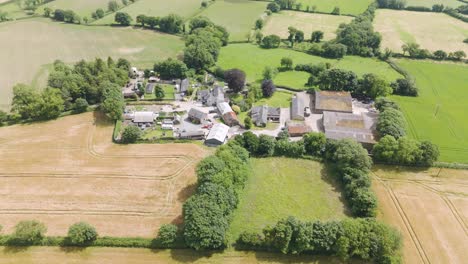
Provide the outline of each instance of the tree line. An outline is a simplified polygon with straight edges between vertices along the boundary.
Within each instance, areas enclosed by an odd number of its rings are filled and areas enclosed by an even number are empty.
[[[398,231],[374,219],[347,219],[339,221],[331,221],[327,222],[317,221],[307,222],[301,221],[293,217],[289,217],[280,220],[273,226],[268,226],[263,229],[261,233],[249,232],[245,232],[241,234],[237,242],[239,248],[246,249],[273,251],[294,255],[303,254],[311,254],[330,255],[337,256],[344,260],[352,258],[356,258],[364,260],[370,260],[376,263],[389,264],[397,264],[402,262],[400,251],[402,244],[402,239]]]
[[[420,45],[416,43],[407,43],[402,45],[403,56],[407,56],[411,58],[420,59],[426,59],[445,60],[460,61],[466,57],[466,53],[462,50],[448,53],[442,50],[437,50],[432,53],[429,50],[420,48]]]

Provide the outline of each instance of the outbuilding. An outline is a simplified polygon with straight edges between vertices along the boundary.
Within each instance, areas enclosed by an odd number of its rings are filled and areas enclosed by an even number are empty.
[[[199,110],[194,108],[191,108],[188,113],[188,118],[190,121],[191,122],[195,124],[200,124],[204,122],[207,118],[208,115],[202,111]]]
[[[138,124],[147,124],[145,123],[153,124],[155,120],[156,116],[157,115],[153,112],[149,111],[141,111],[139,112],[135,112],[134,114],[133,123]]]
[[[205,138],[205,133],[203,130],[199,130],[197,131],[188,131],[182,132],[179,134],[179,138],[181,139],[185,139],[200,140]]]
[[[301,99],[296,96],[292,98],[291,107],[291,119],[293,120],[297,120],[301,121],[305,120],[304,111],[304,104]]]
[[[223,144],[226,140],[228,135],[229,128],[228,126],[223,124],[218,123],[213,126],[208,135],[205,141],[205,144],[209,146],[218,146]]]
[[[349,92],[337,91],[316,91],[315,94],[315,112],[319,113],[323,113],[325,111],[333,112],[352,113],[353,111],[351,94]]]

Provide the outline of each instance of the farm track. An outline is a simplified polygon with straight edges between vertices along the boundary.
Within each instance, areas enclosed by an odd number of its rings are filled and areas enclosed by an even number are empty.
[[[462,188],[468,187],[468,184],[463,182],[454,182],[452,181],[448,182],[438,179],[433,180],[413,179],[404,179],[384,177],[380,177],[374,171],[373,173],[374,177],[381,183],[391,200],[391,204],[395,207],[404,228],[408,233],[412,243],[415,247],[417,251],[419,259],[424,263],[438,263],[433,261],[428,253],[435,254],[432,252],[428,252],[424,245],[428,246],[432,242],[425,240],[423,241],[419,235],[421,235],[415,228],[415,219],[410,217],[405,210],[399,197],[399,194],[395,193],[392,183],[407,184],[412,184],[417,185],[437,195],[443,202],[448,210],[452,215],[458,225],[450,227],[453,230],[458,230],[458,226],[462,229],[465,237],[468,237],[468,226],[463,216],[457,207],[453,203],[449,197],[457,197],[466,198],[466,194],[436,189],[439,184],[442,188],[446,183],[452,186],[458,186]],[[427,232],[435,232],[429,230]]]

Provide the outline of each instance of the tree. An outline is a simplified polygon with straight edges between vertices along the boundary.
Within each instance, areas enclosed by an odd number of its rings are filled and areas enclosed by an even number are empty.
[[[213,155],[206,158],[199,162],[196,168],[196,171],[198,179],[198,183],[201,184],[207,182],[212,182],[214,181],[214,177],[225,169],[226,165],[224,161],[218,157]]]
[[[315,42],[318,43],[323,39],[324,33],[323,31],[313,31],[311,35],[311,42]]]
[[[59,21],[64,21],[65,17],[65,11],[61,9],[56,9],[54,12],[53,19]]]
[[[253,124],[252,125],[252,121],[251,117],[247,116],[244,120],[244,123],[245,129],[250,130],[248,129],[252,129],[251,128]]]
[[[448,56],[446,52],[442,50],[438,50],[433,53],[435,59],[436,58],[438,60],[445,60],[447,57]]]
[[[444,8],[444,5],[442,4],[434,4],[432,7],[432,11],[435,12],[443,12]]]
[[[46,233],[47,229],[44,224],[34,220],[25,220],[20,222],[15,226],[15,230],[10,238],[11,242],[17,245],[35,245],[40,243],[44,237],[45,233]]]
[[[190,33],[193,33],[193,31],[199,28],[205,28],[211,26],[215,25],[214,24],[210,19],[204,16],[198,16],[190,20],[189,26],[190,30]]]
[[[422,141],[420,145],[420,149],[422,152],[421,157],[417,162],[418,165],[427,166],[429,166],[428,167],[433,165],[433,163],[437,161],[440,155],[440,152],[437,146],[428,141]]]
[[[358,77],[354,72],[340,69],[330,69],[323,71],[319,74],[318,79],[319,87],[321,90],[344,91],[348,91],[352,92],[356,90],[358,86]]]
[[[244,71],[237,69],[231,69],[226,71],[225,70],[224,78],[228,85],[229,89],[233,90],[236,93],[241,92],[245,86],[246,80],[246,75]]]
[[[304,144],[305,152],[310,155],[314,156],[321,157],[324,151],[325,151],[326,141],[327,143],[326,138],[324,134],[322,133],[318,133],[312,132],[304,135],[303,140],[304,138]]]
[[[367,171],[371,168],[372,162],[368,155],[367,151],[358,143],[354,140],[348,139],[342,139],[332,143],[326,150],[326,159],[336,164],[338,168],[347,168],[347,167],[365,171]]]
[[[169,58],[164,61],[155,64],[153,68],[155,72],[159,73],[159,75],[162,79],[166,80],[173,79],[183,79],[187,77],[188,68],[184,62],[171,58]]]
[[[128,5],[128,0],[121,0],[121,1],[124,6]]]
[[[300,30],[297,30],[295,36],[294,35],[294,40],[295,42],[300,43],[304,41],[304,32]]]
[[[336,15],[340,15],[340,8],[338,7],[334,7],[334,8],[331,13],[331,14]]]
[[[283,57],[281,60],[281,67],[284,69],[288,70],[292,70],[293,66],[293,60],[289,57]]]
[[[141,15],[143,14],[139,15],[136,18],[136,23],[142,24],[140,25],[143,27],[145,27],[146,21],[147,23],[148,17],[145,15]]]
[[[165,93],[163,87],[159,85],[156,85],[156,86],[154,91],[156,99],[161,100],[165,97]]]
[[[255,29],[261,30],[263,28],[264,24],[264,23],[263,19],[260,18],[256,20],[255,25]]]
[[[40,96],[38,92],[34,89],[24,84],[18,84],[13,87],[13,92],[12,107],[11,111],[19,114],[24,119],[34,118],[37,116],[37,112],[40,106]]]
[[[372,150],[372,153],[376,161],[390,163],[390,164],[395,163],[396,159],[396,154],[398,149],[398,145],[397,141],[394,137],[390,135],[387,135],[382,138],[381,138],[377,144],[375,144]]]
[[[365,74],[362,79],[359,80],[359,84],[356,93],[361,95],[370,97],[370,98],[374,99],[378,97],[384,97],[389,95],[392,93],[392,89],[386,81],[378,76],[374,74],[370,73],[371,74]]]
[[[261,47],[269,49],[274,48],[278,48],[281,42],[281,40],[279,36],[275,35],[268,35],[262,39],[262,42]]]
[[[274,137],[262,134],[263,135],[260,135],[258,139],[259,141],[256,154],[259,156],[265,157],[269,157],[273,156],[275,148],[276,143],[276,139]]]
[[[122,118],[124,106],[125,106],[124,100],[121,92],[120,91],[120,87],[116,85],[108,82],[109,83],[104,84],[104,99],[101,105],[101,107],[105,113],[107,113],[111,119],[115,120],[119,120]]]
[[[74,224],[69,228],[68,233],[68,238],[72,245],[82,246],[84,245],[88,245],[96,240],[98,236],[98,234],[95,228],[89,224],[85,222],[79,222]]]
[[[375,108],[381,112],[385,110],[385,108],[392,108],[398,110],[400,110],[400,108],[396,102],[392,100],[385,97],[381,97],[376,99],[374,104]]]
[[[418,90],[413,81],[401,78],[400,78],[390,84],[391,88],[392,86],[393,92],[394,94],[410,96],[417,96],[418,94]]]
[[[60,90],[52,88],[47,88],[41,92],[41,98],[37,115],[37,119],[44,120],[54,119],[60,116],[64,109],[64,101],[61,94]]]
[[[182,30],[183,21],[182,17],[176,14],[170,14],[168,15],[160,18],[159,21],[159,29],[163,32],[169,33],[171,34],[180,33]]]
[[[337,44],[330,43],[326,42],[328,43],[323,44],[322,49],[323,47],[323,51],[321,52],[324,57],[331,58],[342,58],[346,55],[347,49],[348,48],[344,45],[339,43]]]
[[[272,80],[268,79],[264,80],[263,79],[261,87],[262,91],[264,97],[269,97],[273,96],[273,95],[276,90],[276,88]]]
[[[129,26],[131,23],[133,19],[132,18],[128,13],[121,12],[117,12],[115,15],[115,22],[116,22],[123,26]]]
[[[275,68],[269,67],[271,66],[266,66],[262,74],[263,78],[263,80],[273,80],[277,73],[277,69]]]
[[[172,224],[163,224],[160,228],[158,232],[157,238],[162,245],[165,246],[169,246],[173,245],[177,238],[178,229],[176,225]]]
[[[126,144],[135,143],[139,138],[141,134],[141,132],[139,128],[136,126],[130,125],[126,127],[125,127],[123,132],[122,133],[122,143]]]
[[[119,8],[119,6],[117,2],[113,0],[111,1],[109,1],[108,4],[108,11],[111,12],[116,12]]]
[[[257,136],[251,132],[250,131],[246,131],[248,132],[243,133],[243,137],[244,147],[249,153],[254,154],[256,153],[259,145],[259,140]]]
[[[96,17],[95,19],[99,19],[104,17],[105,13],[103,9],[99,8],[95,11]]]
[[[74,106],[75,112],[80,113],[87,111],[89,105],[85,98],[79,98],[75,101],[75,105]]]
[[[377,125],[377,130],[381,138],[387,135],[390,135],[397,139],[406,135],[406,122],[404,117],[402,113],[398,110],[391,108],[385,108],[380,114],[378,118]]]
[[[455,60],[461,61],[460,60],[466,57],[466,53],[463,51],[457,51],[453,53],[452,56],[448,56]]]
[[[44,10],[44,16],[46,17],[50,17],[51,13],[52,13],[52,9],[48,7],[45,7]]]
[[[274,13],[278,12],[280,11],[280,7],[277,3],[271,2],[273,3],[269,3],[267,6],[267,10],[269,10]]]

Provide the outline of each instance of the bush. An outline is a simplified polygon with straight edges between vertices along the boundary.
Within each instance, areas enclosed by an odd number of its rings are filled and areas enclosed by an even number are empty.
[[[15,231],[11,236],[8,243],[11,245],[36,245],[41,243],[47,230],[46,226],[44,224],[34,220],[26,220],[18,223],[15,227]]]
[[[267,79],[263,81],[262,82],[261,86],[262,92],[264,97],[269,97],[273,96],[273,95],[276,90],[276,88],[272,80],[271,79]]]
[[[406,135],[406,122],[402,112],[396,109],[392,108],[385,108],[380,114],[378,118],[377,125],[377,131],[380,137],[383,137],[387,135],[390,135],[397,139]]]
[[[275,35],[271,35],[264,37],[262,40],[261,47],[264,48],[269,49],[274,48],[278,48],[281,42],[281,40],[279,36]]]
[[[322,133],[310,132],[312,133],[305,134],[303,138],[304,140],[304,146],[306,154],[308,154],[314,156],[321,157],[325,151],[326,141],[327,143],[326,138],[324,134]]]
[[[177,238],[178,229],[176,225],[170,224],[165,224],[160,227],[160,228],[158,232],[157,238],[160,243],[164,246],[170,247],[169,246],[173,245]]]
[[[136,126],[130,125],[126,127],[125,127],[123,132],[122,135],[122,143],[127,144],[131,143],[135,143],[139,138],[141,134],[141,130]]]
[[[418,90],[414,83],[411,81],[406,79],[402,79],[400,78],[390,84],[393,90],[393,94],[408,96],[417,96],[418,94]]]
[[[400,110],[400,108],[396,102],[392,100],[385,97],[381,97],[377,98],[374,104],[375,108],[381,112],[383,112],[385,108],[392,108],[398,110]]]
[[[80,113],[86,112],[89,105],[85,98],[79,98],[75,101],[74,108],[75,112]]]
[[[153,68],[155,72],[159,73],[160,77],[165,80],[174,79],[183,79],[187,77],[188,68],[184,62],[175,59],[169,58],[164,61],[155,64]]]
[[[81,246],[86,245],[88,245],[97,239],[98,235],[98,234],[95,228],[87,223],[83,222],[73,224],[69,229],[68,232],[68,236],[69,242],[73,245]]]
[[[342,58],[345,56],[347,51],[347,47],[345,45],[341,44],[339,44],[325,43],[322,47],[323,49],[322,54],[324,57],[331,58]]]
[[[249,130],[250,129],[251,129],[253,124],[252,121],[251,117],[247,116],[244,120],[245,129]]]

